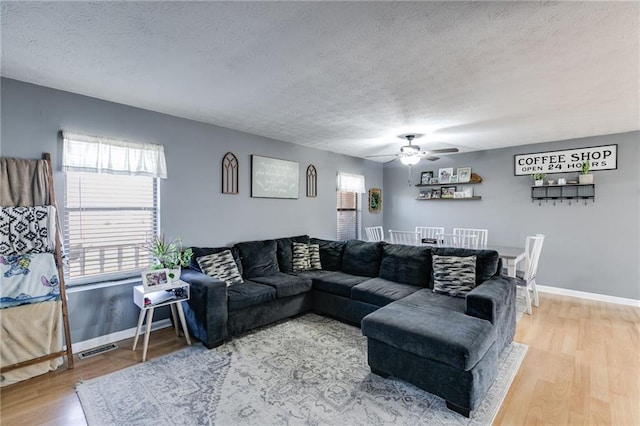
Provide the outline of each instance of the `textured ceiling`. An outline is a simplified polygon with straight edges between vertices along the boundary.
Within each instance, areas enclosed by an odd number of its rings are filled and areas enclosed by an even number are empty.
[[[425,149],[455,146],[466,151],[629,131],[640,129],[639,2],[633,2],[195,2],[2,2],[1,22],[2,76],[231,128],[307,146],[357,156],[394,152],[404,143],[395,136],[412,131],[426,135],[417,141]]]

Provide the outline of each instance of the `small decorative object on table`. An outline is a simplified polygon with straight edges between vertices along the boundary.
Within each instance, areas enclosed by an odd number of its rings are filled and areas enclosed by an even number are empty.
[[[150,269],[167,269],[167,276],[172,281],[180,279],[181,267],[185,267],[189,265],[193,255],[191,248],[187,248],[186,250],[182,251],[182,244],[180,239],[169,239],[165,238],[164,234],[155,237],[144,246],[157,262]]]

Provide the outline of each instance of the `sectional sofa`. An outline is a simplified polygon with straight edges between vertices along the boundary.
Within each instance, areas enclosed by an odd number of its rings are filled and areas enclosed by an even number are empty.
[[[368,361],[373,373],[384,376],[393,375],[444,398],[449,408],[468,416],[485,395],[497,372],[499,355],[512,340],[515,332],[515,286],[511,279],[500,275],[501,263],[496,251],[420,247],[354,240],[346,241],[323,240],[303,235],[271,240],[242,242],[229,247],[206,248],[192,247],[194,254],[190,267],[182,271],[181,279],[191,284],[191,300],[183,303],[189,331],[209,348],[220,345],[227,339],[258,327],[305,312],[313,311],[360,327],[368,340]],[[475,255],[475,287],[461,298],[434,292],[433,259],[468,258]],[[196,259],[230,250],[244,282],[228,286],[226,282],[202,273]],[[322,269],[294,271],[293,243],[318,244]]]

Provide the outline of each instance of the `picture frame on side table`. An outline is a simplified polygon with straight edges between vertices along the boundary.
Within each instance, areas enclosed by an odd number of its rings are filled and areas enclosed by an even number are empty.
[[[453,168],[441,168],[438,173],[438,177],[440,185],[441,184],[445,184],[450,183],[451,176],[453,175]]]
[[[145,291],[151,291],[164,290],[172,288],[173,286],[171,279],[169,277],[169,270],[165,268],[165,269],[150,270],[142,272],[141,276],[143,285]]]
[[[454,198],[454,194],[456,191],[456,186],[450,186],[446,187],[442,187],[441,190],[441,198]]]
[[[423,171],[421,174],[421,184],[423,185],[430,184],[433,177],[433,171]]]
[[[461,168],[457,168],[458,183],[465,183],[470,181],[471,177],[471,167],[459,167]]]

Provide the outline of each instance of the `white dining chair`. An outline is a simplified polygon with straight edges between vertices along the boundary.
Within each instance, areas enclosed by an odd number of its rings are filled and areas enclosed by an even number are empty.
[[[397,244],[412,245],[421,245],[421,235],[419,232],[409,231],[405,231],[389,230],[390,235],[391,239],[391,243]]]
[[[367,240],[372,242],[377,241],[383,241],[384,239],[384,234],[383,227],[381,226],[377,226],[373,227],[365,227],[365,231],[367,236]]]
[[[415,232],[419,232],[421,236],[421,240],[423,239],[436,240],[437,234],[444,234],[445,232],[444,227],[434,227],[416,226]]]
[[[487,246],[488,240],[488,229],[458,228],[453,228],[453,235],[476,235],[476,246],[470,248],[482,248]]]
[[[475,248],[477,245],[477,235],[467,235],[445,234],[437,234],[436,238],[438,242],[437,245],[443,247],[466,248]]]
[[[538,234],[534,236],[527,236],[525,246],[525,263],[526,267],[522,277],[516,277],[515,279],[518,286],[524,289],[527,306],[527,314],[532,315],[532,307],[530,291],[533,293],[533,305],[537,307],[539,306],[539,302],[538,293],[536,285],[536,275],[542,248],[545,237],[543,234]]]

